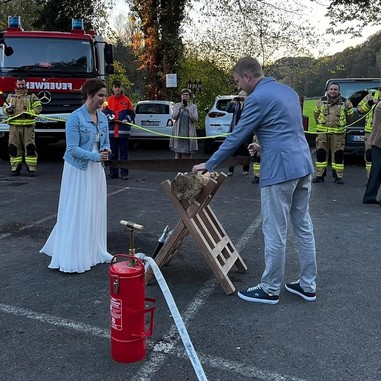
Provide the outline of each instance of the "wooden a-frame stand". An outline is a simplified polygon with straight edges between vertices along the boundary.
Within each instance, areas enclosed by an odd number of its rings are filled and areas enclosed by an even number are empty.
[[[173,204],[180,217],[180,220],[163,246],[155,258],[156,263],[160,267],[168,262],[175,254],[187,236],[190,234],[221,285],[226,294],[230,294],[234,292],[235,288],[228,276],[230,269],[235,265],[239,272],[247,271],[247,267],[216,217],[209,204],[218,189],[226,178],[226,174],[220,173],[217,179],[210,179],[201,192],[195,199],[183,201],[178,201],[171,191],[171,184],[169,180],[163,181],[162,186]],[[153,274],[151,268],[146,274],[146,282],[148,283]]]

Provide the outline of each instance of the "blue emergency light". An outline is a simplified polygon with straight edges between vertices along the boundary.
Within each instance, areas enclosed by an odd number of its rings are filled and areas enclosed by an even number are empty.
[[[21,28],[21,18],[18,16],[8,16],[8,27],[13,28]]]
[[[84,24],[83,19],[72,19],[72,30],[84,30]]]

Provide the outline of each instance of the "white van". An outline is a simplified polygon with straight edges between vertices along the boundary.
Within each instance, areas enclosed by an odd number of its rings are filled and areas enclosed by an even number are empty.
[[[135,109],[135,124],[140,127],[142,127],[142,129],[132,127],[130,139],[135,140],[169,140],[169,138],[172,133],[172,129],[174,122],[172,118],[174,102],[163,100],[145,100],[137,102]]]

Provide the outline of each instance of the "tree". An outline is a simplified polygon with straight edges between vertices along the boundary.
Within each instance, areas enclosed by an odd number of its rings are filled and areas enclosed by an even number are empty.
[[[204,127],[204,121],[206,113],[205,108],[211,106],[214,100],[216,95],[235,94],[236,92],[236,87],[232,78],[230,71],[220,67],[208,59],[200,59],[191,47],[186,49],[184,58],[179,66],[178,75],[178,87],[174,92],[172,99],[179,98],[179,90],[182,88],[186,88],[189,80],[197,79],[203,85],[201,90],[199,90],[195,93],[194,102],[198,106],[199,119],[197,123],[197,128],[199,129]]]
[[[225,69],[231,67],[233,63],[245,53],[256,56],[269,68],[274,61],[284,55],[312,55],[304,47],[318,40],[308,24],[302,24],[298,13],[303,13],[302,3],[297,0],[293,0],[297,5],[287,7],[260,0],[216,0],[212,1],[206,0],[195,1],[185,0],[148,0],[144,1],[136,0],[127,0],[136,17],[140,19],[140,25],[143,35],[143,46],[139,47],[138,57],[141,64],[140,69],[146,71],[146,92],[149,98],[162,98],[168,95],[164,87],[164,74],[177,73],[184,46],[191,44],[196,35],[200,37],[196,52],[200,57],[222,65]],[[201,22],[191,28],[187,16],[192,8],[193,12],[197,8],[201,16],[197,19]],[[188,27],[190,33],[185,31]],[[188,38],[189,33],[193,38]]]
[[[128,95],[131,99],[136,100],[140,100],[142,96],[142,91],[145,86],[145,72],[141,70],[138,70],[139,65],[137,62],[137,58],[133,53],[131,45],[122,40],[118,38],[114,43],[114,59],[123,69],[126,76],[131,83],[128,90]]]
[[[122,84],[124,90],[129,89],[132,85],[132,84],[127,75],[127,73],[125,69],[121,63],[115,59],[114,64],[114,70],[115,70],[114,74],[110,75],[110,79],[108,83],[108,93],[111,94],[112,90],[112,82],[116,80],[119,80]]]
[[[145,82],[146,72],[144,68],[139,70],[140,64],[138,60],[139,54],[141,54],[143,47],[143,36],[140,27],[139,20],[131,13],[115,15],[114,20],[115,29],[113,32],[112,40],[114,47],[114,58],[122,64],[126,71],[128,78],[133,84],[129,90],[129,98],[136,100],[140,100],[145,94]]]
[[[327,16],[331,19],[329,32],[336,34],[351,34],[354,36],[361,36],[361,31],[363,27],[370,25],[379,26],[381,19],[381,0],[360,0],[362,1],[354,0],[331,0],[327,8]],[[348,24],[354,20],[357,24]]]
[[[180,27],[185,15],[184,14],[185,5],[187,0],[148,0],[144,1],[136,0],[131,0],[132,11],[140,18],[144,46],[140,53],[139,58],[142,69],[146,68],[146,90],[147,96],[151,99],[161,99],[166,97],[166,91],[164,85],[164,80],[165,74],[176,72],[183,45],[179,35]]]
[[[0,3],[0,30],[6,30],[8,23],[8,16],[20,16],[21,20],[22,27],[26,30],[31,30],[33,24],[36,19],[36,15],[40,13],[42,9],[42,5],[37,3],[36,1],[31,1],[27,2],[20,0],[2,0]]]
[[[115,4],[115,0],[108,1],[102,0],[84,0],[80,2],[73,0],[38,0],[26,2],[21,0],[0,0],[0,28],[4,30],[7,26],[8,16],[21,16],[22,26],[26,30],[49,30],[66,31],[70,30],[72,18],[83,18],[85,28],[94,30],[100,34],[105,34],[109,29],[108,20],[107,20],[109,12]]]
[[[108,12],[115,3],[112,1],[108,1],[106,6],[106,0],[84,0],[80,1],[74,0],[36,0],[36,3],[43,7],[33,25],[36,29],[46,30],[67,31],[70,30],[72,18],[83,18],[85,29],[91,29],[100,34],[105,32],[107,28],[107,20]]]
[[[313,52],[309,51],[305,46],[314,46],[317,50],[319,40],[316,32],[307,22],[303,22],[303,5],[296,0],[286,6],[281,3],[267,2],[259,0],[217,0],[211,3],[207,0],[200,0],[200,7],[196,18],[189,23],[187,33],[184,37],[185,41],[196,39],[199,43],[199,54],[206,55],[221,63],[226,67],[230,67],[240,58],[245,55],[255,56],[263,65],[270,69],[273,63],[283,57],[292,56],[312,56]]]

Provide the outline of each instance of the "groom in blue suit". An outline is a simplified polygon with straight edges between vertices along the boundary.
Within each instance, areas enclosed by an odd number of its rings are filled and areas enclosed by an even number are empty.
[[[271,304],[278,304],[281,286],[284,277],[287,231],[290,221],[299,244],[300,273],[298,280],[285,285],[286,290],[308,301],[316,301],[316,278],[317,274],[315,242],[312,223],[309,212],[309,202],[311,190],[311,175],[314,171],[309,147],[304,134],[299,97],[293,89],[277,82],[272,77],[265,77],[261,67],[257,60],[250,57],[239,59],[233,69],[233,78],[238,87],[248,94],[240,119],[232,133],[206,163],[202,163],[193,167],[193,172],[202,171],[213,171],[241,145],[255,134],[258,138],[260,145],[253,143],[249,145],[249,151],[252,155],[260,150],[261,158],[261,174],[260,179],[262,226],[265,242],[265,269],[259,284],[237,293],[239,297],[247,301]]]

